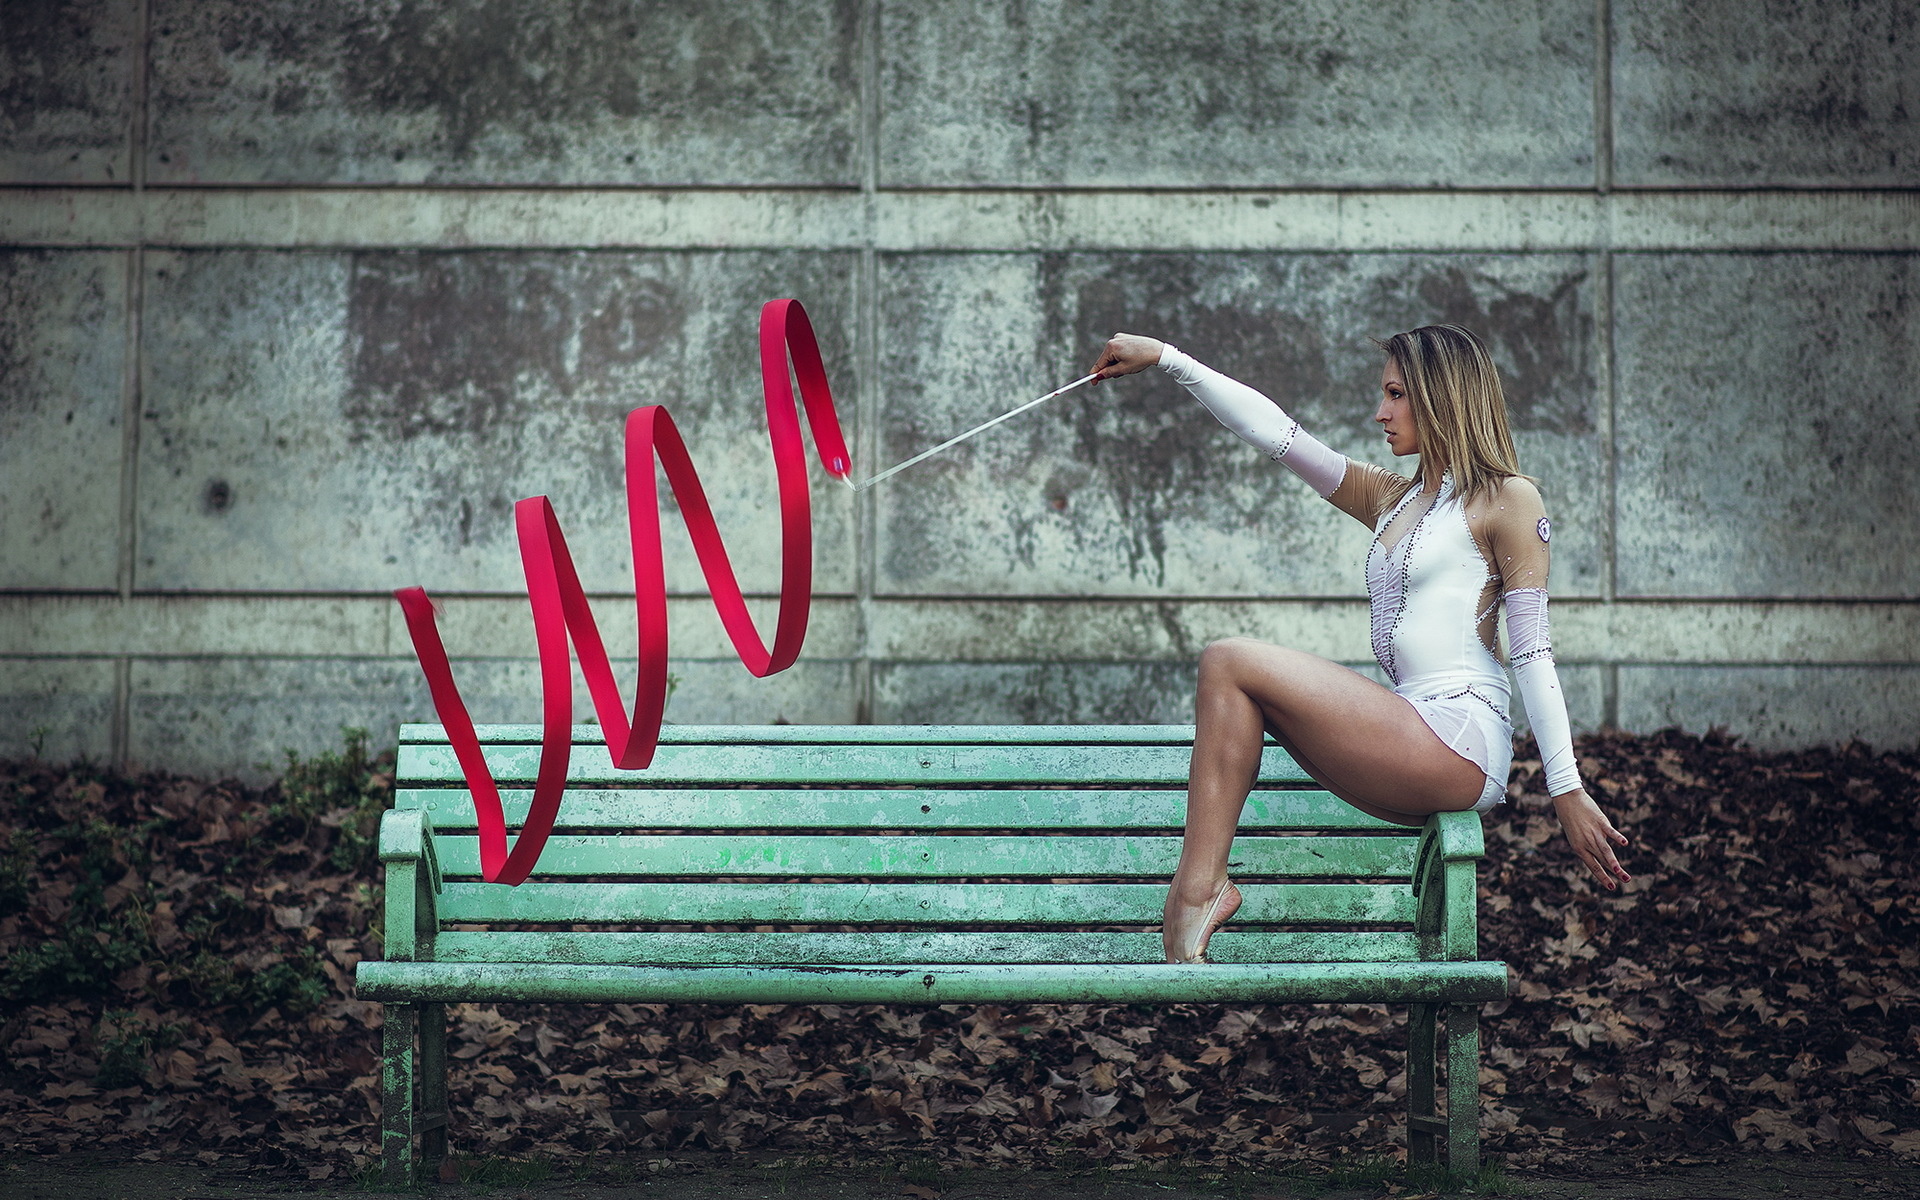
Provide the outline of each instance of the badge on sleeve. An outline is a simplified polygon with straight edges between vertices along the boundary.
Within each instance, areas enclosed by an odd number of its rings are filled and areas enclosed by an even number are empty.
[[[1547,518],[1543,517],[1538,520],[1536,528],[1540,540],[1544,543],[1551,542],[1552,530],[1550,522]]]

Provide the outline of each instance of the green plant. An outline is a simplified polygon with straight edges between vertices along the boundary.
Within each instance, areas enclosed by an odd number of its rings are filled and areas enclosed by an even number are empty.
[[[308,1012],[325,1001],[332,992],[317,950],[303,946],[295,957],[251,971],[239,967],[228,957],[203,949],[175,968],[202,1003],[211,1007],[232,1005],[250,1014],[276,1008],[289,1016]]]
[[[97,818],[60,827],[51,833],[56,854],[78,867],[57,935],[13,950],[0,968],[0,1001],[8,1005],[31,1004],[71,994],[95,994],[105,989],[115,975],[147,958],[152,948],[146,912],[137,898],[118,911],[109,911],[105,893],[110,879],[122,876],[131,858],[139,857],[122,831]],[[17,831],[10,840],[0,876],[0,911],[22,911],[30,905],[36,846],[27,831]]]
[[[275,800],[267,806],[266,819],[268,830],[310,835],[315,824],[335,830],[328,862],[338,871],[371,872],[376,860],[378,826],[382,812],[392,804],[392,752],[369,753],[367,730],[343,726],[343,751],[324,751],[306,760],[293,750],[285,751],[286,763]]]
[[[547,1181],[555,1177],[556,1172],[551,1162],[542,1158],[518,1159],[488,1157],[469,1159],[458,1159],[456,1163],[460,1182],[483,1188],[519,1187]]]
[[[127,1010],[110,1010],[102,1014],[95,1027],[94,1042],[99,1061],[95,1082],[108,1089],[130,1086],[140,1082],[146,1074],[150,1055],[157,1050],[170,1049],[181,1042],[182,1028],[174,1022],[151,1026],[144,1019]]]
[[[374,1158],[353,1170],[349,1180],[349,1187],[352,1192],[361,1193],[371,1192],[390,1193],[392,1189],[385,1186],[382,1164],[378,1158]],[[424,1191],[424,1185],[416,1185],[413,1191]]]
[[[1515,1185],[1498,1162],[1488,1162],[1483,1164],[1477,1173],[1470,1175],[1457,1174],[1444,1167],[1434,1166],[1412,1166],[1407,1169],[1406,1179],[1409,1186],[1416,1189],[1437,1191],[1444,1194],[1505,1195],[1514,1193]]]
[[[86,995],[102,993],[117,974],[146,959],[150,946],[140,925],[123,915],[96,924],[95,915],[76,906],[64,923],[60,937],[19,948],[9,955],[0,974],[0,999],[10,1006],[33,1004],[67,995]]]
[[[23,911],[27,908],[31,890],[31,878],[36,862],[36,851],[33,837],[26,829],[16,829],[12,834],[0,859],[0,917]]]

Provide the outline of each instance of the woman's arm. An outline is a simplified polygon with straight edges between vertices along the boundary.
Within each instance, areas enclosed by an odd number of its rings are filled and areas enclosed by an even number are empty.
[[[1094,370],[1102,379],[1131,373],[1156,364],[1194,396],[1220,423],[1273,460],[1291,469],[1321,496],[1371,527],[1394,485],[1405,486],[1404,478],[1368,464],[1354,462],[1310,435],[1276,403],[1253,388],[1208,367],[1170,345],[1156,339],[1120,334],[1109,342]]]
[[[1501,580],[1511,663],[1541,757],[1548,792],[1570,843],[1595,876],[1610,889],[1631,877],[1618,863],[1613,847],[1627,845],[1628,839],[1613,826],[1582,786],[1572,746],[1571,729],[1553,657],[1546,596],[1551,529],[1536,487],[1518,477],[1504,481],[1488,518],[1488,539]]]
[[[1205,406],[1220,423],[1273,460],[1289,467],[1323,498],[1330,497],[1344,480],[1349,460],[1314,438],[1278,405],[1257,390],[1208,367],[1169,344],[1163,343],[1157,365]]]

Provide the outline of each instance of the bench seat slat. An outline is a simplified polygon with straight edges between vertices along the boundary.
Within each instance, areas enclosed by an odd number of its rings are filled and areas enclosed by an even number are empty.
[[[558,815],[559,828],[659,829],[792,828],[950,828],[1094,831],[1143,828],[1179,830],[1184,824],[1185,790],[863,789],[834,791],[770,789],[631,789],[564,792]],[[1417,837],[1420,830],[1373,818],[1322,790],[1258,790],[1249,795],[1240,829],[1367,830]],[[407,788],[396,794],[396,807],[427,809],[438,831],[475,828],[474,802],[465,788]],[[510,829],[525,822],[532,792],[527,789],[502,789],[502,807]]]
[[[670,965],[977,963],[1157,963],[1163,959],[1159,932],[1021,932],[681,933],[470,931],[451,930],[437,934],[435,957],[446,962],[520,962]],[[1213,937],[1208,948],[1217,963],[1409,962],[1421,959],[1415,933],[1390,931],[1248,932],[1228,928]]]
[[[1497,962],[1254,964],[1035,964],[692,967],[530,963],[512,964],[365,962],[358,969],[358,996],[385,1001],[532,1001],[801,1003],[1210,1002],[1228,1001],[1479,1002],[1499,999],[1506,991],[1505,965]]]
[[[442,922],[619,922],[677,924],[902,924],[907,925],[998,924],[1073,925],[1160,924],[1166,883],[1094,883],[1061,885],[1012,883],[676,883],[530,882],[511,888],[495,884],[448,882],[438,900]],[[1249,884],[1241,889],[1245,901],[1235,920],[1240,923],[1409,923],[1414,917],[1414,899],[1409,884],[1330,883],[1326,884]]]
[[[764,726],[664,725],[660,731],[659,744],[766,745],[828,744],[912,745],[961,744],[1158,745],[1191,746],[1195,727],[1190,724],[1144,725],[800,725]],[[484,744],[540,744],[543,727],[531,724],[476,725],[477,739]],[[448,744],[444,726],[432,723],[411,723],[400,726],[400,744]],[[598,725],[573,725],[571,740],[575,745],[604,745],[603,729]]]
[[[1012,877],[1172,875],[1179,862],[1181,838],[1170,836],[1073,837],[1061,836],[701,835],[697,834],[557,835],[549,840],[539,862],[542,877],[633,875],[697,876]],[[1411,878],[1417,842],[1409,837],[1241,837],[1235,839],[1230,863],[1237,878],[1265,876]],[[436,850],[444,874],[476,876],[481,872],[477,836],[436,836]]]
[[[650,767],[631,771],[614,769],[605,745],[573,746],[567,776],[571,783],[686,784],[885,784],[908,785],[1058,784],[1118,786],[1186,785],[1191,749],[1181,746],[952,745],[948,746],[782,744],[776,753],[761,745],[660,745]],[[413,744],[400,746],[396,774],[410,783],[461,782],[464,775],[450,746]],[[496,782],[528,783],[535,778],[540,752],[538,746],[486,745],[482,752]],[[1266,782],[1312,782],[1283,750],[1271,746],[1264,751],[1260,779]]]

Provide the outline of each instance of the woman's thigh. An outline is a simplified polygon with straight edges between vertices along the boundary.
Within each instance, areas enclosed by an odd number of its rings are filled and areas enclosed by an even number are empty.
[[[1202,659],[1202,687],[1227,685],[1238,689],[1260,709],[1270,730],[1300,759],[1302,767],[1341,797],[1371,813],[1391,819],[1393,814],[1420,816],[1436,811],[1469,809],[1478,800],[1486,780],[1480,768],[1443,743],[1405,698],[1345,667],[1306,652],[1237,637],[1209,647]]]

